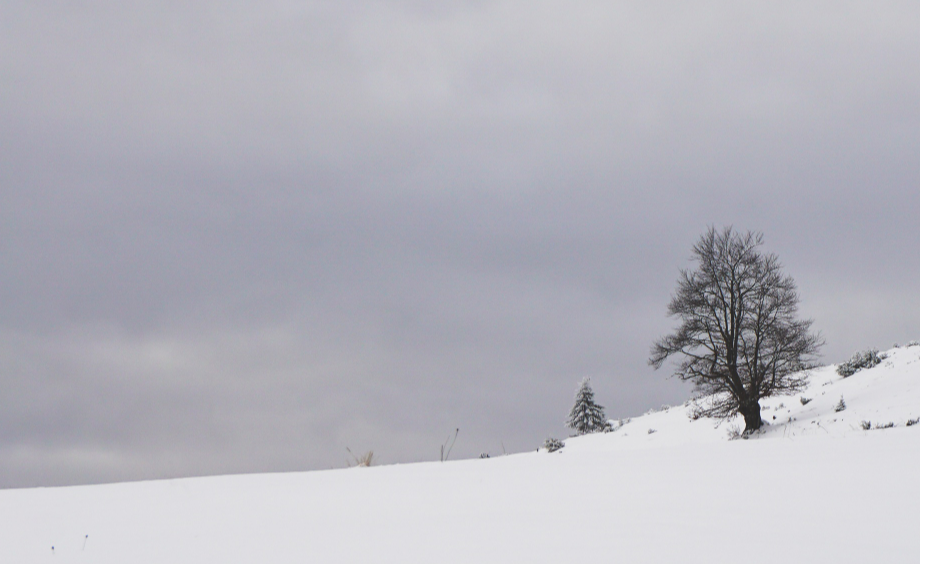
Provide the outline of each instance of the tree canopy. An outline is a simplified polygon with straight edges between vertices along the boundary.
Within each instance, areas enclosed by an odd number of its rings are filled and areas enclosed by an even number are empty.
[[[697,403],[697,415],[724,419],[741,413],[746,424],[745,431],[752,432],[762,427],[759,400],[770,396],[791,393],[802,389],[807,382],[805,371],[823,343],[821,337],[809,331],[813,321],[796,319],[799,297],[794,280],[783,272],[777,255],[761,253],[762,234],[751,232],[737,234],[729,227],[719,231],[711,227],[692,248],[695,270],[681,270],[676,291],[668,307],[668,314],[680,321],[676,330],[653,343],[649,364],[658,369],[669,356],[678,355],[683,359],[673,372],[683,380],[692,382],[704,398]]]

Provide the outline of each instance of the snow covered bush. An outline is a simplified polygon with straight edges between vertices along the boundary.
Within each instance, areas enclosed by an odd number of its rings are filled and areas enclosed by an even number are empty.
[[[856,353],[847,361],[841,364],[837,368],[837,373],[843,377],[848,377],[860,370],[871,368],[881,363],[885,356],[878,353],[877,349],[870,349],[865,351],[860,351]]]
[[[861,428],[864,430],[880,430],[892,428],[894,427],[894,422],[889,422],[885,424],[879,423],[873,426],[870,421],[861,421]],[[905,425],[909,425],[908,423]]]
[[[594,432],[603,431],[607,425],[603,407],[595,403],[592,389],[590,385],[590,379],[586,378],[580,383],[576,396],[575,403],[566,422],[567,427],[574,430],[580,435],[586,434]]]
[[[557,451],[565,446],[564,442],[558,439],[550,438],[547,438],[544,444],[544,448],[551,453]]]

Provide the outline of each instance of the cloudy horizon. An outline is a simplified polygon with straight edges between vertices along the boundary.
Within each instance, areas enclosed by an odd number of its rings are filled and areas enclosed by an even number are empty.
[[[446,437],[460,429],[451,459],[535,449],[549,436],[561,436],[578,381],[587,376],[610,418],[627,417],[689,398],[690,387],[647,365],[650,344],[674,326],[665,309],[696,239],[711,225],[758,231],[799,286],[800,314],[825,338],[821,361],[840,362],[857,350],[919,339],[918,3],[792,2],[761,6],[722,3],[618,6],[607,2],[410,2],[349,2],[45,4],[0,1],[0,269],[0,488],[57,485],[212,474],[340,468],[355,453],[374,450],[377,464],[435,460]]]

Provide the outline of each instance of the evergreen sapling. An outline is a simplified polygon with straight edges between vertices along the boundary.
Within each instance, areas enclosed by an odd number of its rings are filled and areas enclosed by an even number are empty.
[[[590,433],[603,431],[608,425],[604,412],[603,407],[595,403],[594,397],[589,378],[585,378],[581,383],[576,395],[575,403],[566,422],[566,426],[581,435]]]

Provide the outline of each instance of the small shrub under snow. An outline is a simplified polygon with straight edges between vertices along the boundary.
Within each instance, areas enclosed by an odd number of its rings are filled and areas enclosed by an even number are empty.
[[[881,363],[885,356],[880,354],[876,349],[871,349],[864,351],[860,351],[856,353],[847,361],[841,364],[837,368],[837,373],[843,377],[848,377],[861,370],[871,368]]]
[[[558,439],[550,438],[547,438],[544,444],[544,448],[551,453],[557,451],[565,446],[564,442]]]
[[[729,426],[727,430],[727,434],[728,440],[735,440],[747,437],[743,434],[739,425],[735,424],[730,426]]]

